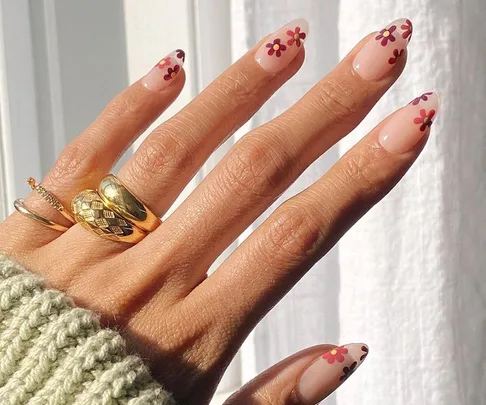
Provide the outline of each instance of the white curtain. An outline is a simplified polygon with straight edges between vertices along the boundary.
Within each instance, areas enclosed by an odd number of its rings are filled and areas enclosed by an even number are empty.
[[[249,44],[293,18],[304,17],[310,21],[310,36],[306,43],[307,59],[303,68],[260,112],[252,122],[257,126],[284,110],[316,82],[365,35],[400,17],[409,17],[415,23],[415,33],[409,48],[409,62],[404,74],[357,130],[312,166],[278,202],[299,191],[322,175],[333,161],[387,115],[424,91],[436,90],[442,97],[442,109],[428,146],[400,185],[352,229],[342,240],[283,300],[260,324],[252,337],[257,373],[282,358],[309,345],[325,342],[343,343],[363,341],[370,345],[370,355],[364,366],[326,403],[340,405],[408,405],[412,404],[443,405],[486,405],[486,229],[486,116],[484,112],[486,97],[486,2],[482,0],[372,0],[333,0],[319,1],[245,0],[245,18],[247,22]]]

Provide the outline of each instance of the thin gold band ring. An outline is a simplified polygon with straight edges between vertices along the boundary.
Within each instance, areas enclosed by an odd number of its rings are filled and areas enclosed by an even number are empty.
[[[18,199],[14,201],[14,206],[17,211],[21,214],[40,223],[45,226],[49,228],[57,231],[64,232],[68,230],[69,228],[62,225],[56,223],[43,217],[35,212],[29,209],[25,205],[25,199]]]
[[[75,223],[73,216],[68,212],[62,204],[51,192],[44,188],[41,184],[37,183],[35,179],[31,177],[27,178],[27,182],[33,190],[37,192],[41,197],[53,207],[72,223]]]

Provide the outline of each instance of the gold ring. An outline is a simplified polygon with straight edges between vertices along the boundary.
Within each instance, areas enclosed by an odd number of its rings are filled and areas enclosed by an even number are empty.
[[[74,219],[72,216],[65,208],[61,203],[52,193],[45,189],[42,185],[37,183],[35,179],[31,177],[27,178],[27,182],[34,191],[35,191],[46,201],[72,223],[75,223]]]
[[[114,175],[110,174],[103,178],[98,189],[99,194],[106,206],[107,206],[121,216],[134,224],[138,227],[148,232],[152,232],[163,222],[141,201]]]
[[[75,196],[71,203],[71,207],[75,220],[90,232],[107,239],[129,243],[137,243],[143,239],[147,234],[106,205],[101,197],[96,191],[87,189],[81,192]]]
[[[22,199],[18,199],[14,201],[14,206],[17,211],[21,214],[36,221],[49,228],[58,231],[64,232],[70,228],[61,225],[56,223],[41,216],[35,212],[29,209],[24,205],[25,201]]]

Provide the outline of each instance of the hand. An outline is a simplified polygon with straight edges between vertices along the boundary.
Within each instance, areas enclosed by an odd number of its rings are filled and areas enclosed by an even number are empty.
[[[401,20],[366,38],[327,76],[283,114],[246,135],[163,224],[137,244],[131,245],[100,238],[77,224],[62,234],[14,212],[0,227],[0,241],[3,251],[46,278],[49,285],[67,292],[77,304],[101,313],[104,325],[120,328],[131,349],[148,359],[153,374],[184,404],[208,403],[225,368],[253,327],[292,286],[318,261],[361,216],[391,190],[415,160],[425,144],[439,102],[436,94],[425,94],[378,125],[317,182],[298,195],[282,204],[209,278],[205,276],[212,262],[316,159],[355,127],[403,71],[406,59],[407,21]],[[210,154],[299,69],[305,57],[302,40],[308,29],[305,21],[294,21],[260,42],[176,115],[153,131],[117,175],[158,216],[162,216]],[[145,77],[114,98],[93,124],[66,148],[42,183],[67,207],[82,189],[95,189],[124,151],[178,95],[184,83],[183,53],[178,51],[163,60]],[[60,223],[65,220],[34,192],[25,204],[47,218]]]

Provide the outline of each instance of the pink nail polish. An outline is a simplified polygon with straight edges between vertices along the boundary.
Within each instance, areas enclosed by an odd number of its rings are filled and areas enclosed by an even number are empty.
[[[393,115],[380,131],[379,140],[384,149],[392,153],[398,154],[407,152],[415,146],[425,134],[427,134],[436,117],[440,107],[440,100],[437,94],[432,92],[428,92],[416,98],[405,107],[393,114]]]
[[[143,79],[142,82],[147,89],[155,91],[160,91],[166,88],[181,71],[185,58],[185,51],[178,49],[161,59]]]
[[[361,50],[354,59],[353,66],[355,70],[360,76],[366,80],[374,81],[383,78],[393,67],[402,56],[412,36],[413,30],[412,22],[408,19],[400,19],[391,23],[370,39]]]
[[[350,344],[341,347],[337,347],[321,356],[312,363],[303,373],[297,385],[296,391],[302,402],[306,405],[313,405],[317,404],[333,392],[352,375],[367,357],[369,350],[367,345],[363,344]]]
[[[267,71],[271,73],[277,73],[286,67],[302,49],[304,42],[308,35],[308,24],[306,20],[302,19],[298,19],[291,22],[266,38],[263,45],[256,52],[255,57],[256,61]]]

